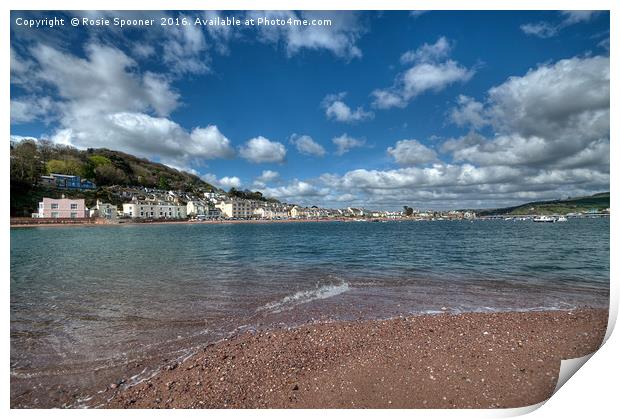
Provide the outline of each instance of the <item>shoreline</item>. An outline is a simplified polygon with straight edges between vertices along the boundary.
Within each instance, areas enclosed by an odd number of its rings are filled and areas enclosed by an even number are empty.
[[[89,407],[119,408],[502,408],[527,406],[547,399],[555,388],[561,359],[581,357],[595,351],[601,345],[607,325],[608,309],[581,308],[576,310],[445,314],[427,314],[381,320],[338,321],[306,324],[292,328],[276,327],[235,335],[216,343],[206,345],[201,351],[182,362],[166,364],[153,378],[127,388],[122,379],[103,388],[88,403]]]
[[[337,218],[332,218],[328,219],[296,219],[274,220],[229,220],[207,221],[194,221],[190,220],[174,221],[156,221],[140,222],[106,223],[96,223],[90,222],[78,223],[46,223],[38,224],[34,223],[30,224],[10,224],[10,228],[25,228],[48,227],[107,227],[130,226],[155,225],[208,225],[231,224],[259,224],[282,223],[311,223],[334,222],[352,222],[356,220]],[[412,220],[397,219],[395,220],[385,220],[388,221],[414,221]]]

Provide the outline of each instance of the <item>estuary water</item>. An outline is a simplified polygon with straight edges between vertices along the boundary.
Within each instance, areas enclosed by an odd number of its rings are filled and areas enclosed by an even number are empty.
[[[352,320],[424,313],[564,309],[608,306],[610,253],[608,219],[573,219],[565,223],[543,224],[529,221],[335,222],[240,224],[174,224],[12,229],[10,246],[11,354],[11,406],[16,407],[89,406],[92,395],[114,382],[128,386],[152,376],[161,365],[183,359],[205,345],[234,334],[275,325],[290,326],[312,321]]]

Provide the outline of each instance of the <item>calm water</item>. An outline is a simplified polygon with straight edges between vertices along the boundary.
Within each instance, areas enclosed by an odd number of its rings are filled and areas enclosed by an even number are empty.
[[[544,224],[522,221],[340,223],[209,224],[11,229],[11,397],[13,406],[86,405],[91,394],[122,377],[129,385],[149,376],[163,362],[187,356],[200,346],[240,331],[276,324],[292,325],[314,320],[372,318],[423,312],[566,309],[581,306],[607,307],[609,284],[609,219],[577,219],[566,223]]]

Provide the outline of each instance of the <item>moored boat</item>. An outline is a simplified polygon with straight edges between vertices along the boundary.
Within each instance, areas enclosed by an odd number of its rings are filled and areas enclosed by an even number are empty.
[[[547,223],[552,223],[556,222],[556,218],[544,215],[543,216],[537,217],[536,216],[533,220],[534,222]]]

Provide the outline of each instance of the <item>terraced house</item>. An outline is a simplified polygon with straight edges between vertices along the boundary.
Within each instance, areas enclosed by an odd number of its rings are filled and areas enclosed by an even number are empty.
[[[135,202],[123,204],[123,215],[132,218],[155,219],[182,219],[187,218],[187,207],[184,205],[179,205],[168,202],[156,201],[135,201]]]
[[[33,218],[87,218],[87,210],[84,199],[68,199],[63,197],[59,199],[45,198],[39,203],[38,212],[32,214]]]

